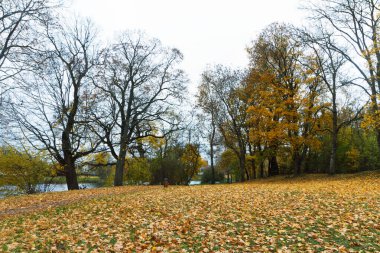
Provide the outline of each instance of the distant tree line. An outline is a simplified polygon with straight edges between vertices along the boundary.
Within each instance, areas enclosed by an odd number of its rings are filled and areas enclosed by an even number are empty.
[[[211,162],[215,159],[214,147],[223,146],[216,163],[221,171],[232,171],[236,180],[241,181],[282,174],[321,173],[333,174],[337,173],[379,169],[380,128],[378,98],[380,89],[379,2],[369,0],[343,0],[333,1],[310,1],[306,9],[310,14],[311,24],[308,29],[295,27],[291,25],[275,23],[268,26],[247,49],[249,64],[245,70],[236,70],[220,65],[209,67],[202,75],[203,79],[198,92],[198,105],[207,116],[207,123],[211,133],[208,137]],[[214,176],[215,167],[212,162],[211,171]]]
[[[147,182],[158,184],[167,178],[171,184],[188,184],[207,163],[201,155],[206,153],[210,159],[202,180],[208,183],[242,181],[284,174],[353,172],[379,168],[380,128],[378,95],[380,90],[379,3],[369,0],[330,0],[310,2],[306,9],[310,14],[311,24],[307,29],[276,23],[270,25],[246,48],[250,64],[243,70],[220,65],[210,66],[204,72],[198,90],[196,105],[191,105],[186,96],[187,74],[179,67],[184,57],[178,49],[166,47],[157,39],[151,38],[144,33],[127,31],[119,34],[113,42],[106,44],[101,41],[91,20],[74,17],[64,17],[61,13],[63,1],[5,0],[0,3],[0,132],[2,151],[0,155],[0,184],[16,185],[12,178],[21,171],[29,168],[35,183],[51,175],[64,175],[69,190],[79,189],[77,172],[88,170],[103,176],[108,183],[117,186]],[[25,180],[26,191],[34,192]],[[19,166],[17,161],[26,160]]]

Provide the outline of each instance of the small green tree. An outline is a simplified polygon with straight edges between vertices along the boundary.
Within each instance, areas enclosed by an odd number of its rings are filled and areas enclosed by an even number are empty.
[[[0,186],[16,186],[17,191],[29,194],[36,193],[38,190],[37,185],[43,182],[46,177],[52,176],[55,172],[54,166],[50,166],[48,162],[46,162],[40,154],[34,154],[30,152],[26,151],[19,151],[13,147],[5,147],[0,150]]]
[[[145,158],[131,158],[126,160],[126,177],[128,184],[138,184],[144,182],[150,182],[152,177],[152,174],[150,170],[150,165],[147,159]]]
[[[222,153],[217,162],[217,170],[223,172],[226,177],[227,175],[227,182],[232,182],[233,175],[235,179],[235,180],[240,177],[239,162],[237,155],[230,149],[227,149]]]
[[[192,144],[186,144],[182,155],[180,159],[183,165],[184,172],[183,175],[186,179],[184,181],[186,185],[189,185],[191,180],[196,173],[198,173],[200,168],[207,165],[207,161],[203,160],[199,151],[199,149],[198,145]]]
[[[209,184],[213,183],[213,176],[212,172],[211,167],[207,167],[203,172],[201,179],[201,183],[204,184]],[[216,170],[214,180],[217,182],[224,182],[224,173],[219,170]]]

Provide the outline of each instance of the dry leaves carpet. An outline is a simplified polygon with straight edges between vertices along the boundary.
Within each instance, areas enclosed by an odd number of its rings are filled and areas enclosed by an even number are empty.
[[[52,193],[29,196],[12,197],[0,200],[0,252],[277,252],[380,252],[380,172],[332,177],[322,176],[309,176],[293,179],[274,179],[242,184],[184,187],[172,186],[166,189],[156,186],[106,188],[60,193]]]

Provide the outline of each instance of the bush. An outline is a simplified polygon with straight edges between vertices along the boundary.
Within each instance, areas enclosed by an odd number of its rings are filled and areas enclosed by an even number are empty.
[[[147,159],[143,158],[131,158],[126,160],[126,178],[127,184],[140,184],[145,182],[149,182],[151,181],[152,175],[150,169],[150,165]]]
[[[115,166],[110,166],[108,167],[104,167],[103,169],[104,173],[99,176],[102,182],[102,185],[107,187],[115,185],[114,184],[114,180],[116,168]]]
[[[212,183],[212,172],[210,167],[207,167],[203,172],[201,180],[201,184]],[[215,171],[215,181],[220,182],[224,182],[224,175],[223,173],[219,171]]]
[[[53,172],[50,165],[39,155],[33,154],[26,151],[21,152],[12,147],[5,147],[0,150],[0,186],[6,186],[10,189],[16,187],[16,191],[29,194],[35,193],[39,191],[38,186],[39,183],[43,182],[45,178],[51,176]]]

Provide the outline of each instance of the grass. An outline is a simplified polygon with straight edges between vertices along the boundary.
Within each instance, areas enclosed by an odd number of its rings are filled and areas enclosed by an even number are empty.
[[[0,251],[5,252],[247,252],[380,252],[380,172],[373,172],[351,175],[342,175],[331,177],[323,175],[306,176],[294,178],[277,178],[241,184],[224,185],[180,186],[171,186],[165,189],[158,186],[133,186],[93,189],[60,193],[48,193],[30,196],[12,197],[0,200]]]

